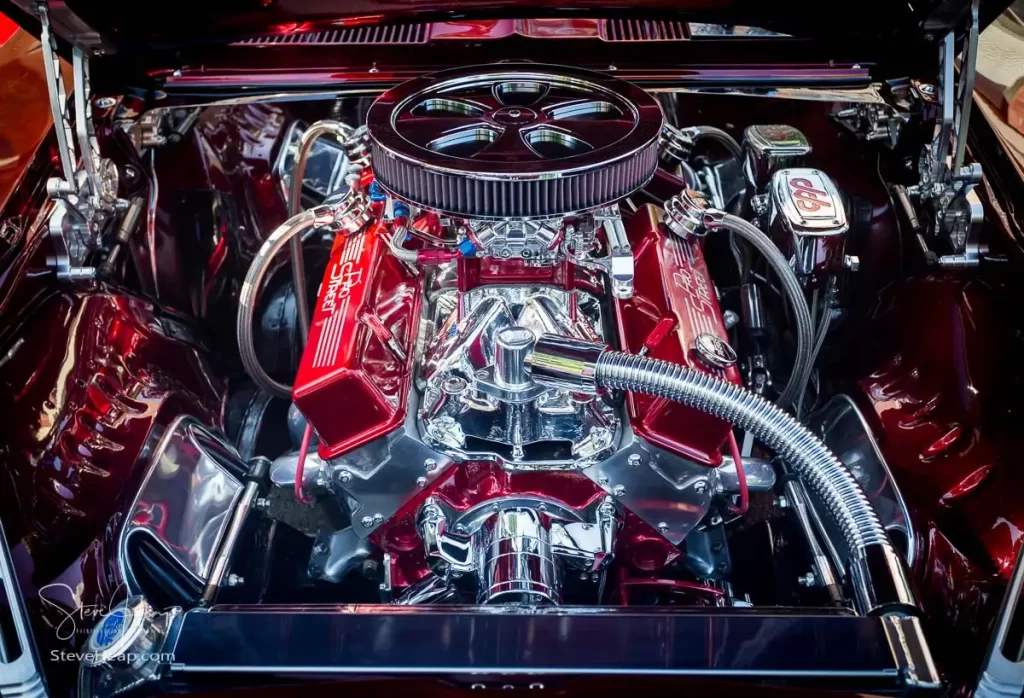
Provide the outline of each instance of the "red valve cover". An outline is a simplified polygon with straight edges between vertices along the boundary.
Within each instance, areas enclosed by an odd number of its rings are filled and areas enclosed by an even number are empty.
[[[421,299],[420,284],[416,274],[390,254],[381,234],[374,227],[360,234],[336,238],[315,307],[308,340],[293,389],[293,400],[321,439],[319,451],[322,458],[334,458],[396,429],[404,420],[412,377],[413,347]]]
[[[638,353],[647,344],[649,356],[714,374],[740,384],[739,370],[734,366],[725,370],[709,368],[694,355],[694,341],[699,334],[712,333],[724,340],[728,340],[715,290],[704,261],[702,247],[698,241],[685,241],[669,233],[660,222],[660,210],[650,205],[639,209],[627,224],[627,234],[634,253],[635,273],[633,298],[615,301],[616,316],[623,351]],[[657,445],[699,462],[717,466],[722,461],[721,449],[731,428],[728,423],[699,411],[667,400],[631,393],[627,399],[632,429],[640,436]]]

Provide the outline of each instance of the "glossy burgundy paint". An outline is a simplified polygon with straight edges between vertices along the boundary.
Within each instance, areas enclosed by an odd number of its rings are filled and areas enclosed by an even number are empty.
[[[683,241],[669,233],[660,223],[659,209],[646,205],[635,213],[627,224],[627,235],[633,249],[635,269],[634,294],[631,298],[614,302],[622,351],[637,353],[648,347],[650,357],[718,375],[737,384],[741,383],[738,368],[711,369],[697,359],[693,347],[698,334],[711,334],[728,342],[714,284],[705,265],[701,242]],[[721,450],[731,427],[728,423],[675,402],[629,392],[627,400],[631,425],[635,432],[650,442],[707,465],[719,465],[722,458]]]
[[[433,497],[443,502],[451,511],[462,512],[495,498],[515,496],[532,496],[556,501],[575,510],[594,505],[606,496],[605,492],[583,474],[576,472],[536,471],[510,472],[491,462],[470,462],[452,467],[373,535],[374,542],[392,556],[392,586],[403,588],[431,574],[424,556],[423,544],[416,527],[416,515],[426,498]],[[616,558],[620,572],[613,579],[621,581],[643,579],[678,558],[680,553],[659,534],[631,513],[626,512],[623,527],[616,539]]]
[[[312,319],[310,334],[295,382],[292,399],[316,430],[321,440],[319,450],[322,458],[333,458],[393,431],[403,422],[416,359],[413,349],[421,301],[421,279],[391,253],[384,238],[392,233],[386,225],[376,223],[360,235],[336,237]]]
[[[149,439],[179,414],[194,414],[213,426],[219,424],[226,386],[207,363],[204,350],[179,338],[187,333],[182,325],[158,316],[150,304],[130,297],[99,292],[65,293],[55,297],[28,319],[0,369],[0,394],[0,443],[4,443],[6,474],[12,486],[4,521],[15,538],[27,537],[37,566],[59,571],[80,553],[86,543],[98,535],[138,476],[137,462]]]
[[[917,525],[922,552],[914,571],[924,606],[933,625],[940,655],[951,672],[973,672],[983,651],[990,624],[1023,539],[1024,509],[1019,494],[1024,486],[1018,412],[1013,352],[1017,343],[1005,321],[1006,303],[1000,288],[954,277],[931,276],[908,281],[882,298],[884,311],[872,331],[893,353],[860,382],[862,404],[868,406],[882,450],[908,502]]]
[[[231,282],[243,275],[253,255],[269,234],[288,217],[284,196],[273,170],[282,137],[292,118],[278,105],[246,104],[205,109],[188,136],[156,149],[155,173],[160,185],[152,228],[158,262],[156,283],[149,290],[170,307],[203,318],[217,302],[220,292],[232,293]],[[134,237],[139,267],[149,272],[150,248],[145,234]],[[152,164],[148,158],[138,166],[148,172]]]

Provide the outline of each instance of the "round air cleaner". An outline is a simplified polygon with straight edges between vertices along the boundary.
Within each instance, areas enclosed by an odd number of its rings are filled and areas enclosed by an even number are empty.
[[[411,80],[381,95],[370,108],[367,118],[375,176],[382,186],[396,196],[429,210],[475,219],[555,217],[596,208],[617,201],[648,183],[657,165],[657,143],[663,120],[659,104],[651,95],[629,83],[607,75],[568,67],[510,63],[450,70]]]

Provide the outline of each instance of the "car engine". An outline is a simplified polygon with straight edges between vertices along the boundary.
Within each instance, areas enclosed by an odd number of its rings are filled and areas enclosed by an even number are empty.
[[[269,472],[275,486],[337,511],[343,525],[317,527],[307,572],[314,579],[337,582],[379,557],[384,595],[396,604],[606,604],[612,561],[620,561],[616,585],[622,600],[636,592],[697,605],[749,603],[732,596],[724,525],[747,512],[752,494],[771,491],[778,482],[771,462],[741,448],[726,411],[672,398],[667,383],[647,390],[599,383],[595,366],[609,349],[728,387],[743,387],[740,359],[727,330],[742,322],[735,311],[725,316],[705,257],[709,233],[743,256],[770,246],[769,262],[796,319],[795,356],[785,387],[772,388],[761,357],[747,357],[746,375],[781,405],[799,401],[808,381],[813,339],[806,296],[833,292],[848,224],[843,195],[825,172],[801,166],[812,147],[797,129],[775,125],[750,127],[742,147],[718,129],[668,127],[656,97],[614,77],[569,68],[512,63],[451,70],[406,82],[375,99],[360,127],[324,122],[311,126],[296,146],[296,179],[317,131],[339,137],[342,189],[281,227],[263,248],[272,252],[309,230],[326,230],[333,238],[293,388],[266,378],[267,389],[290,395],[301,448],[274,461]],[[733,159],[733,187],[752,190],[750,214],[771,236],[724,208],[743,202],[706,185],[685,160],[702,137],[717,141]],[[266,376],[249,345],[254,309],[243,293],[238,330],[250,375]],[[886,600],[862,595],[871,608],[909,603],[895,553],[885,542],[881,567],[896,571],[896,593]],[[841,599],[832,564],[818,549],[809,584]],[[764,309],[754,286],[746,285],[742,321],[756,335]],[[810,533],[805,495],[797,482],[790,489]],[[258,257],[246,280],[250,290],[260,286]],[[673,193],[660,203],[649,191],[653,186]]]

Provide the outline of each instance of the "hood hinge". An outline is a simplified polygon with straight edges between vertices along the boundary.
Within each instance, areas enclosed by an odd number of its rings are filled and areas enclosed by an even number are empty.
[[[984,214],[976,187],[982,180],[982,167],[976,163],[964,166],[969,121],[973,103],[979,32],[979,0],[973,0],[964,39],[959,75],[955,74],[956,45],[953,31],[945,37],[940,50],[940,83],[937,97],[941,113],[932,142],[924,148],[919,162],[920,184],[907,188],[906,193],[915,204],[924,228],[918,233],[919,243],[931,261],[943,267],[960,268],[977,266],[988,248],[979,241]],[[952,252],[938,255],[933,252],[933,243],[938,240],[947,241]]]
[[[95,278],[96,268],[84,265],[87,256],[96,249],[103,234],[130,205],[128,201],[117,198],[118,172],[113,162],[101,157],[92,118],[89,61],[84,49],[75,45],[72,54],[74,111],[75,119],[73,129],[68,107],[69,103],[47,3],[41,3],[37,6],[41,27],[41,44],[52,116],[54,123],[59,154],[60,175],[47,181],[47,195],[57,203],[49,220],[49,231],[56,251],[51,263],[60,279],[69,281]]]

